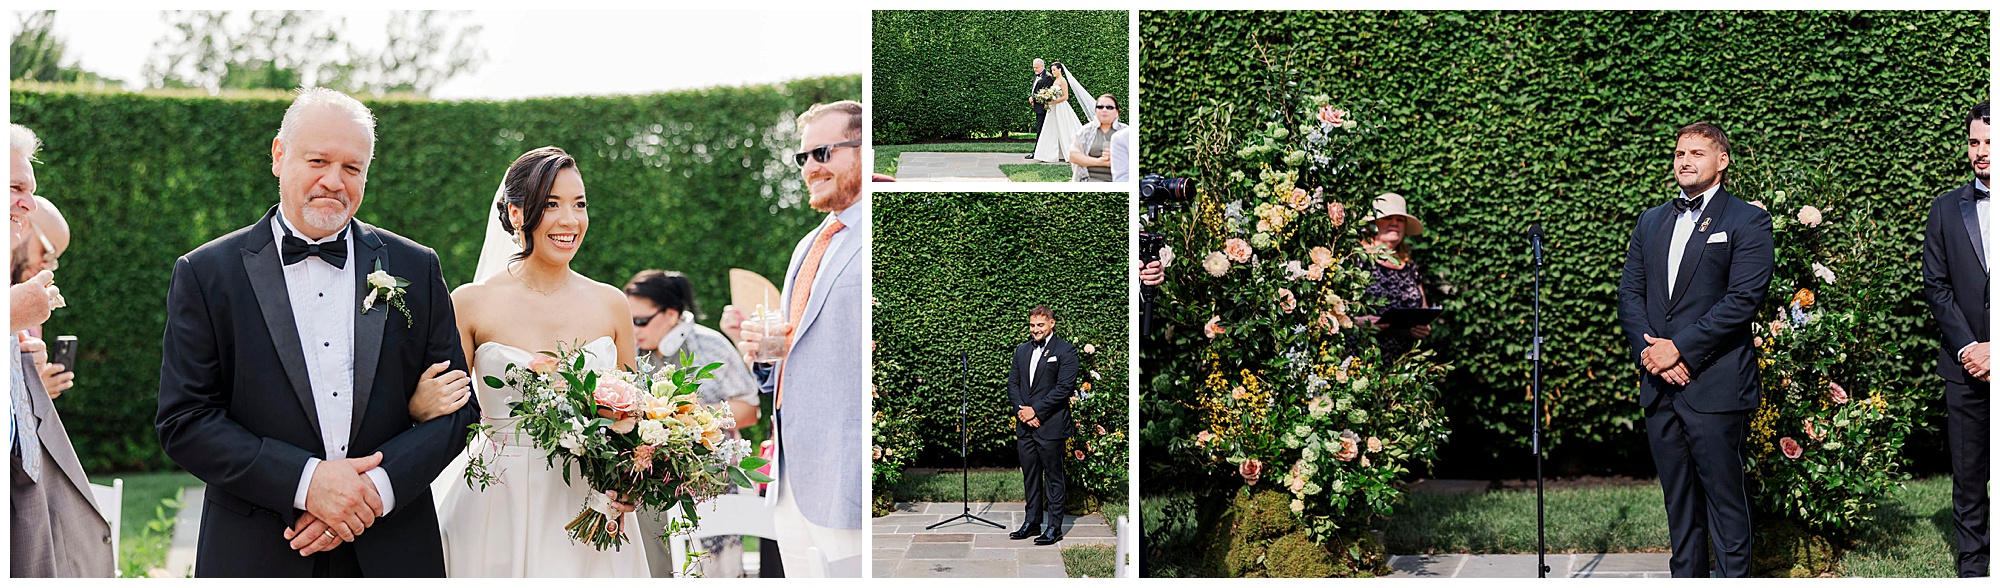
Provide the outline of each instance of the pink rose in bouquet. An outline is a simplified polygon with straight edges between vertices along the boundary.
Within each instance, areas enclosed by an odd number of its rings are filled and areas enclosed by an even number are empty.
[[[1248,262],[1252,253],[1252,248],[1247,242],[1240,238],[1231,238],[1225,241],[1223,251],[1230,260],[1239,263],[1243,263]]]
[[[553,356],[538,354],[528,362],[528,369],[536,374],[547,375],[554,373],[559,368],[559,360]]]
[[[1238,469],[1238,473],[1245,479],[1247,484],[1255,485],[1260,479],[1264,464],[1259,460],[1254,458],[1250,458],[1241,463]]]
[[[621,378],[607,377],[598,381],[594,394],[594,399],[599,407],[598,415],[602,417],[620,419],[637,412],[640,393],[638,388]]]
[[[1795,440],[1790,437],[1784,437],[1779,440],[1779,444],[1782,452],[1788,459],[1799,459],[1802,455],[1803,449]]]

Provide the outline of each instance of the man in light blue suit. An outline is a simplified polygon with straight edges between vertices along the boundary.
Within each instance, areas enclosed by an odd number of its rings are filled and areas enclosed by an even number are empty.
[[[823,222],[799,242],[789,264],[783,289],[785,332],[766,332],[726,308],[723,328],[737,338],[746,357],[758,365],[763,386],[774,389],[775,482],[765,496],[772,507],[787,577],[859,577],[861,568],[863,485],[867,467],[862,447],[869,333],[866,286],[870,269],[870,207],[861,190],[862,105],[850,100],[814,106],[798,118],[803,142],[793,161],[801,166],[813,209],[829,213]]]

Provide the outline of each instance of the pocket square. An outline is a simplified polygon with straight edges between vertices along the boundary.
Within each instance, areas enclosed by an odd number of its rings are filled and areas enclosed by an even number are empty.
[[[1046,362],[1053,363],[1058,361],[1058,358],[1054,357],[1055,356],[1050,356],[1044,361]]]
[[[1721,243],[1726,243],[1729,241],[1727,232],[1718,232],[1711,235],[1710,236],[1707,241],[1708,244]]]

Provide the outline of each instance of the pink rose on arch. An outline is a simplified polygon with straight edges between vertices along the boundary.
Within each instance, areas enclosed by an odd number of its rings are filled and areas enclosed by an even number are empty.
[[[1328,215],[1334,227],[1340,227],[1344,222],[1345,215],[1344,206],[1340,203],[1336,201],[1327,203]]]
[[[1849,401],[1849,396],[1846,390],[1836,383],[1828,381],[1828,392],[1831,399],[1835,404],[1845,404]]]
[[[1335,126],[1340,126],[1344,124],[1347,111],[1334,108],[1332,105],[1321,105],[1318,111],[1317,117],[1320,122]]]
[[[1220,325],[1219,317],[1212,317],[1204,326],[1204,332],[1209,339],[1213,339],[1225,333],[1224,329]]]
[[[1797,459],[1801,457],[1803,453],[1803,449],[1795,440],[1790,437],[1784,437],[1779,440],[1779,444],[1782,452],[1788,459]]]
[[[1324,267],[1333,265],[1334,259],[1331,250],[1323,246],[1316,246],[1310,249],[1310,257],[1314,265]]]
[[[1196,445],[1204,445],[1212,443],[1216,436],[1209,431],[1203,430],[1197,434],[1195,441]]]
[[[1245,482],[1250,485],[1255,485],[1260,478],[1264,465],[1260,460],[1254,458],[1250,458],[1241,463],[1237,472],[1247,481]]]
[[[1252,253],[1252,248],[1247,242],[1240,238],[1229,238],[1224,245],[1223,251],[1233,262],[1242,263],[1248,262]]]
[[[1360,439],[1358,435],[1350,430],[1343,430],[1339,435],[1340,450],[1334,456],[1341,461],[1352,461],[1360,454],[1361,450]]]
[[[599,380],[594,393],[594,399],[600,408],[598,412],[599,416],[608,418],[621,419],[635,412],[640,392],[637,387],[620,378],[610,377]]]
[[[538,354],[528,362],[528,369],[537,374],[546,375],[554,373],[559,368],[559,360],[551,356]]]
[[[1280,288],[1278,291],[1279,305],[1285,312],[1291,312],[1296,308],[1297,304],[1294,294],[1288,288]]]
[[[1312,203],[1310,194],[1302,188],[1295,187],[1288,199],[1288,203],[1293,210],[1299,211],[1303,211],[1310,207]]]
[[[1080,461],[1085,459],[1085,452],[1079,449],[1074,451],[1074,458]]]
[[[1315,281],[1323,280],[1326,266],[1315,264],[1308,268],[1305,276],[1308,280]]]
[[[1825,436],[1825,431],[1817,427],[1811,419],[1806,419],[1803,424],[1808,437],[1815,441],[1822,441]]]

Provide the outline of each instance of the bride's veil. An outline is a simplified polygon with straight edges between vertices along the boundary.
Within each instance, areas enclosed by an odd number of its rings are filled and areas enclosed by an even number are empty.
[[[497,189],[493,199],[493,204],[483,208],[486,221],[486,230],[472,283],[482,282],[488,277],[504,271],[511,260],[512,256],[520,251],[513,238],[502,227],[497,215],[498,206],[505,197],[506,186],[504,179]]]
[[[1073,72],[1073,67],[1065,64],[1064,71],[1065,78],[1070,90],[1071,100],[1067,103],[1083,109],[1082,117],[1078,119],[1079,127],[1087,125],[1094,117],[1095,96],[1089,93],[1077,80]],[[1074,116],[1077,108],[1068,108]]]

